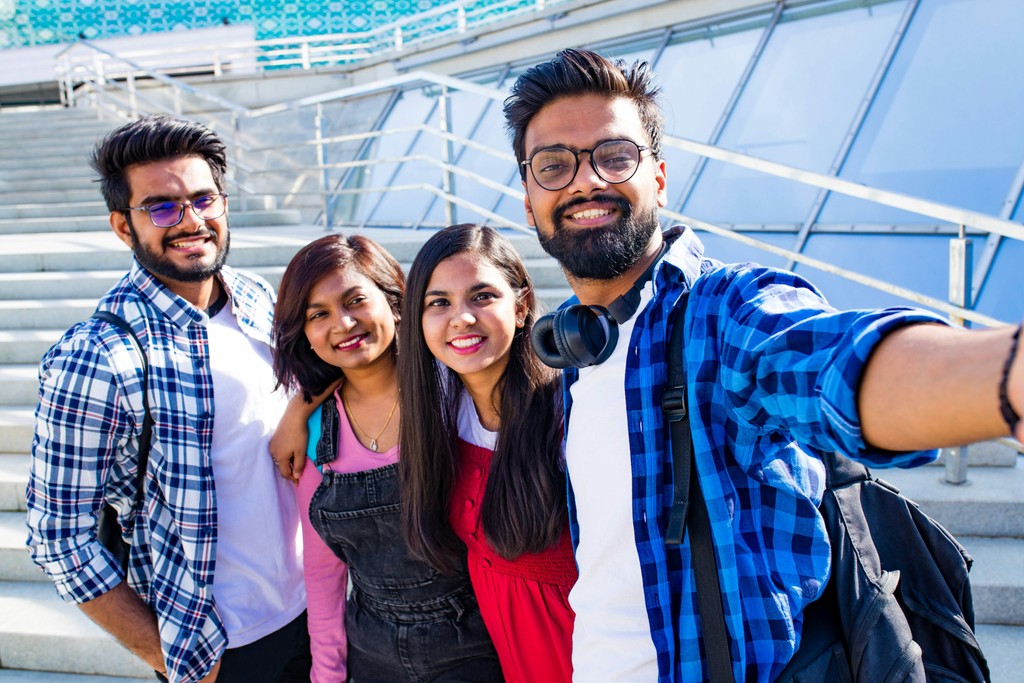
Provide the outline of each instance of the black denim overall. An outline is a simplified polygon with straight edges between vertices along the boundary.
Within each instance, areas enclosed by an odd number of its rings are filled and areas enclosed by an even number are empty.
[[[440,682],[479,683],[503,680],[498,659],[480,614],[463,559],[457,573],[441,575],[429,565],[414,558],[402,536],[396,464],[357,473],[323,472],[323,481],[314,494],[309,511],[312,526],[337,556],[347,563],[352,584],[346,610],[349,682],[355,683]],[[338,413],[333,396],[322,407],[322,434],[317,446],[317,466],[334,461],[337,451]]]

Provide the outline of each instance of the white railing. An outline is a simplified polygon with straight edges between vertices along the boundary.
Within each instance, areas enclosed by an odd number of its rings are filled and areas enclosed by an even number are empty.
[[[178,48],[137,49],[99,56],[94,52],[95,46],[82,39],[57,53],[57,81],[62,82],[84,65],[110,79],[123,79],[142,70],[170,75],[205,73],[217,75],[292,68],[309,69],[343,66],[378,57],[392,57],[413,47],[459,36],[520,16],[532,14],[575,0],[479,0],[475,2],[451,2],[366,31],[208,44],[196,44]]]

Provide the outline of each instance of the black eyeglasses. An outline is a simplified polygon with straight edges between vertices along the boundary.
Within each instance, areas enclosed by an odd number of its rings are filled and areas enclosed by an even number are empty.
[[[607,183],[614,184],[624,183],[633,177],[640,163],[642,152],[649,149],[628,139],[607,140],[590,149],[573,150],[559,146],[543,148],[534,153],[532,157],[521,162],[522,166],[529,166],[535,180],[544,190],[555,191],[563,189],[572,183],[578,171],[580,155],[587,152],[590,156],[590,163],[596,174]]]
[[[226,213],[227,193],[216,193],[202,196],[186,202],[159,202],[139,207],[128,207],[126,210],[147,212],[154,227],[167,228],[173,227],[180,223],[184,217],[185,206],[191,207],[197,217],[203,220],[213,220],[221,217]]]

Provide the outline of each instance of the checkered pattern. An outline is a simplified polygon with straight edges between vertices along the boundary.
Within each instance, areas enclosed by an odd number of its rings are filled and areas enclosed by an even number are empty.
[[[116,312],[130,322],[149,358],[149,401],[154,423],[144,508],[135,515],[129,571],[129,584],[156,611],[171,680],[194,680],[217,659],[226,645],[226,634],[212,599],[217,529],[213,474],[210,455],[214,422],[213,382],[210,374],[205,314],[166,289],[136,262],[129,273],[99,302],[99,308]],[[89,319],[72,327],[40,362],[40,388],[27,499],[30,550],[34,561],[48,573],[64,600],[79,604],[105,593],[123,580],[122,571],[96,539],[96,513],[106,501],[123,513],[133,505],[138,441],[143,415],[139,359],[126,335],[107,323]],[[244,333],[269,345],[274,299],[269,284],[224,267],[221,279],[231,294],[232,308]]]
[[[692,231],[675,228],[675,243],[655,272],[653,301],[638,316],[628,356],[625,387],[633,478],[633,521],[653,642],[658,652],[659,682],[708,680],[709,673],[701,658],[702,639],[688,539],[678,548],[667,548],[663,540],[672,497],[671,446],[660,403],[667,377],[668,316],[684,292],[692,288],[686,316],[685,359],[695,463],[709,510],[737,681],[770,681],[778,675],[798,646],[803,608],[819,596],[829,575],[829,541],[817,508],[824,489],[824,471],[818,451],[840,451],[870,465],[912,467],[934,460],[935,452],[900,453],[872,451],[862,440],[856,406],[856,388],[868,355],[886,333],[905,324],[942,321],[928,312],[900,308],[840,312],[831,308],[812,285],[792,273],[747,264],[726,266],[703,257],[703,247]],[[566,415],[572,414],[569,387],[579,377],[575,370],[566,372]],[[574,539],[579,539],[570,486],[571,525]]]

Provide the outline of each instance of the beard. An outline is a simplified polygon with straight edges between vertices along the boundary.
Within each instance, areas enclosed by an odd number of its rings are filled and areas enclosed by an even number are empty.
[[[217,245],[214,261],[207,265],[197,258],[189,267],[180,267],[141,243],[133,226],[129,223],[129,230],[132,242],[132,249],[137,260],[151,274],[180,282],[201,282],[219,274],[226,261],[230,246],[230,233],[226,230],[223,245],[216,243],[217,237],[215,232],[204,229],[196,233],[196,235],[209,238]],[[178,235],[172,237],[169,235],[161,242],[164,247],[182,236]]]
[[[554,209],[551,220],[552,226],[551,235],[545,235],[538,229],[538,239],[543,249],[558,261],[565,271],[574,278],[603,280],[618,277],[630,269],[641,257],[660,223],[657,206],[637,210],[624,198],[612,196],[597,196],[572,200]],[[567,228],[562,218],[571,207],[594,201],[615,203],[621,216],[614,224],[600,228]]]

